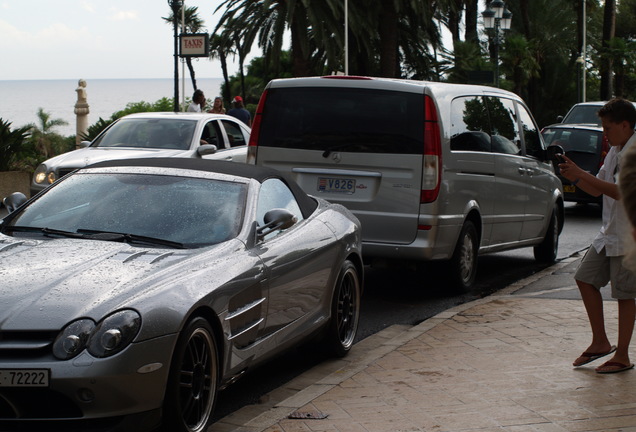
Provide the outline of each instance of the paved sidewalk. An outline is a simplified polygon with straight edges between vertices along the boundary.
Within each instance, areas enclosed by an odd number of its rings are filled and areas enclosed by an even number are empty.
[[[580,368],[571,368],[571,363],[590,343],[589,327],[582,302],[570,295],[577,290],[571,275],[579,260],[575,257],[567,259],[492,296],[448,310],[414,327],[393,326],[356,344],[345,359],[324,362],[263,398],[263,403],[246,407],[224,418],[209,428],[209,432],[292,432],[321,431],[325,432],[472,431],[487,432],[636,431],[636,370],[602,376],[594,371],[600,360]],[[605,309],[608,333],[616,340],[617,307],[613,301],[607,301]],[[545,298],[546,292],[564,292],[562,298]],[[303,417],[325,415],[322,420]],[[291,413],[300,418],[288,418]]]

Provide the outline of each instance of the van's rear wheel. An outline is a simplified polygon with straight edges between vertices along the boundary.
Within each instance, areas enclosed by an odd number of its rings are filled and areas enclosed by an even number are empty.
[[[477,271],[478,249],[478,236],[474,223],[470,221],[466,221],[463,226],[456,246],[452,257],[449,263],[449,273],[454,289],[459,292],[465,292],[471,289],[475,281]]]

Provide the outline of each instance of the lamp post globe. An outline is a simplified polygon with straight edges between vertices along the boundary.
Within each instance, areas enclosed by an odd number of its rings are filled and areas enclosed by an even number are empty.
[[[495,69],[494,74],[494,83],[496,87],[499,87],[499,46],[502,40],[501,31],[505,31],[510,29],[512,20],[512,14],[507,8],[503,0],[493,0],[482,13],[485,29],[494,29],[494,35],[493,39],[494,47],[494,65]]]

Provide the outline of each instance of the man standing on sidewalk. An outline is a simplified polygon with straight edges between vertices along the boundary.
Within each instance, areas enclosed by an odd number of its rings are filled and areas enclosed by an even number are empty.
[[[633,104],[625,99],[615,98],[602,107],[598,112],[604,132],[611,146],[603,164],[596,177],[585,171],[563,155],[563,163],[559,164],[561,174],[575,185],[593,196],[603,195],[602,226],[600,232],[593,241],[574,276],[586,309],[592,332],[592,342],[586,351],[574,361],[573,366],[578,367],[605,356],[615,353],[611,359],[595,369],[599,373],[616,373],[633,368],[628,352],[636,317],[636,275],[624,267],[622,261],[626,251],[626,241],[630,236],[629,223],[621,201],[617,182],[623,151],[636,142],[634,131],[636,124],[636,110]],[[616,347],[609,342],[605,329],[602,295],[599,290],[611,281],[612,297],[618,301],[618,343]]]

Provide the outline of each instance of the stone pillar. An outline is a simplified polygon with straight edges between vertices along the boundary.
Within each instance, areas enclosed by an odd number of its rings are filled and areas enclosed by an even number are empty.
[[[83,135],[87,134],[88,130],[88,122],[89,106],[87,102],[86,81],[81,78],[78,83],[78,87],[76,88],[77,96],[77,101],[75,105],[74,113],[76,114],[76,148],[80,148],[80,144]]]

